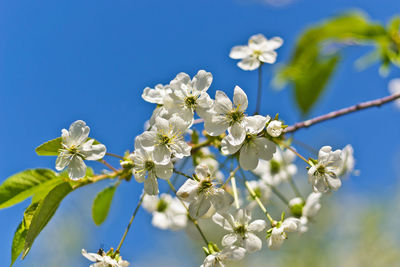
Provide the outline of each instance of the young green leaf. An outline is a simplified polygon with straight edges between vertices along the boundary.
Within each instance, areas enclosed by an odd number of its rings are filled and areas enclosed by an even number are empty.
[[[37,202],[32,204],[26,209],[24,213],[24,217],[22,221],[15,232],[12,244],[11,255],[11,262],[10,267],[12,266],[23,250],[27,231],[29,229],[33,216],[37,209],[39,205],[39,203]]]
[[[50,190],[63,181],[52,170],[46,169],[31,169],[16,174],[10,177],[6,180],[0,186],[0,209],[12,206],[20,202],[33,195],[39,199],[46,195]]]
[[[59,153],[59,149],[63,148],[62,147],[62,139],[63,138],[59,137],[58,138],[48,141],[35,149],[36,153],[41,156],[57,156]]]
[[[102,224],[105,220],[108,214],[116,188],[116,186],[111,186],[106,188],[98,194],[94,200],[92,207],[92,216],[94,221],[96,225],[98,225]]]
[[[39,202],[39,207],[33,216],[32,221],[26,235],[26,238],[23,251],[22,259],[27,255],[34,241],[39,234],[47,224],[50,220],[56,211],[59,205],[66,195],[67,195],[73,190],[71,186],[68,182],[63,182],[65,183],[60,184],[50,191],[44,199]]]

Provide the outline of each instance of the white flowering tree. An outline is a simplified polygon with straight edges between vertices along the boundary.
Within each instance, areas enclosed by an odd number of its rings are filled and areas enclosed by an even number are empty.
[[[145,88],[142,95],[144,100],[155,104],[153,115],[149,114],[145,131],[135,138],[134,150],[122,155],[107,153],[105,145],[93,138],[85,121],[77,120],[61,132],[61,137],[48,141],[35,149],[39,156],[55,156],[55,171],[50,169],[34,169],[22,171],[6,179],[0,187],[0,208],[7,208],[31,197],[31,203],[26,209],[14,236],[11,253],[11,266],[19,256],[26,257],[36,238],[51,219],[65,196],[82,187],[107,179],[111,184],[96,196],[93,203],[93,220],[98,226],[106,219],[116,187],[129,182],[143,188],[143,193],[138,198],[138,204],[119,243],[113,248],[92,253],[82,249],[82,255],[92,262],[92,266],[129,266],[128,262],[121,257],[120,251],[138,211],[142,207],[152,214],[152,223],[155,227],[177,231],[190,227],[198,231],[204,243],[205,259],[201,266],[225,266],[227,262],[240,260],[252,253],[261,250],[264,243],[270,250],[279,249],[291,232],[305,233],[321,208],[320,199],[342,187],[342,178],[353,173],[355,163],[352,146],[348,145],[341,149],[333,148],[328,144],[320,149],[317,156],[300,154],[291,142],[296,131],[330,119],[393,101],[400,102],[400,80],[394,80],[389,84],[390,95],[374,100],[361,103],[289,126],[277,115],[259,114],[262,103],[262,67],[267,64],[274,64],[277,59],[277,49],[283,45],[283,40],[278,37],[267,39],[262,33],[250,37],[248,44],[233,47],[229,55],[233,59],[239,59],[238,67],[246,71],[258,70],[259,74],[257,101],[249,100],[246,94],[246,88],[235,87],[232,99],[222,91],[216,91],[214,98],[206,92],[212,85],[213,75],[202,69],[193,77],[181,72],[168,84]],[[275,79],[277,84],[288,83],[293,85],[296,101],[301,112],[306,115],[318,99],[339,60],[339,50],[325,55],[321,46],[327,43],[375,43],[374,53],[381,62],[381,74],[386,73],[391,65],[400,66],[400,18],[394,18],[387,27],[372,23],[360,14],[346,14],[307,30],[299,40],[290,61],[280,70]],[[300,168],[296,164],[296,157],[306,162],[309,187],[308,192],[300,192],[294,177]],[[202,229],[199,219],[208,220],[225,233],[221,240],[217,240]],[[278,213],[271,212],[269,199],[274,193],[287,207]],[[86,165],[86,161],[100,161],[110,170],[97,174]],[[106,157],[120,158],[120,166],[112,166],[107,162]],[[278,188],[285,183],[289,184],[293,194],[282,193]],[[158,183],[167,183],[169,191],[160,192]]]

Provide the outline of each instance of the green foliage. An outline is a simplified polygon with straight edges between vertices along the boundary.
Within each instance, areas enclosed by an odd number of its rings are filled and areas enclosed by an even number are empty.
[[[3,208],[9,207],[18,203],[33,195],[35,199],[40,199],[48,193],[52,189],[58,184],[63,181],[51,170],[47,169],[31,169],[16,174],[7,179],[4,183],[0,185],[0,209]]]
[[[339,51],[341,47],[349,45],[367,44],[371,44],[375,46],[374,57],[369,57],[375,60],[380,60],[383,66],[389,66],[391,63],[399,65],[400,59],[400,41],[399,28],[400,22],[399,18],[394,18],[386,30],[382,25],[370,22],[362,13],[355,12],[336,17],[309,28],[299,38],[289,63],[280,70],[276,77],[275,82],[278,86],[282,86],[289,82],[294,88],[295,100],[303,115],[308,114],[323,92],[339,61]]]
[[[70,193],[73,190],[71,186],[68,182],[63,182],[65,183],[60,184],[50,191],[45,198],[38,203],[38,208],[36,209],[29,227],[26,234],[25,244],[24,245],[22,258],[24,258],[28,253],[34,241],[39,234],[47,224],[50,220],[56,211],[59,205],[66,195]]]
[[[96,225],[98,225],[102,224],[105,220],[108,214],[112,201],[116,188],[116,186],[111,186],[106,188],[98,194],[94,200],[92,208],[92,216],[94,221]]]
[[[35,149],[36,153],[41,156],[58,156],[59,152],[59,148],[60,150],[62,147],[62,139],[63,138],[59,137],[58,138],[48,141]]]
[[[23,251],[27,232],[29,228],[34,214],[38,208],[40,204],[36,202],[32,204],[28,207],[24,213],[24,216],[22,221],[15,232],[12,244],[11,255],[11,262],[10,267],[12,266],[18,257],[21,253]]]

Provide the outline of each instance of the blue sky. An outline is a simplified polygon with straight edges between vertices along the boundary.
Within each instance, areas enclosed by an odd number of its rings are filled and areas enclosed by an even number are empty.
[[[0,133],[0,180],[24,169],[40,167],[54,168],[55,158],[35,156],[34,148],[45,141],[59,136],[61,130],[77,119],[85,120],[91,128],[91,135],[106,145],[109,152],[121,154],[126,150],[132,150],[135,136],[142,132],[144,122],[150,117],[153,106],[143,101],[140,96],[144,87],[169,82],[178,72],[186,72],[193,76],[200,68],[209,71],[215,76],[209,95],[214,96],[215,90],[224,90],[230,97],[236,84],[247,92],[250,103],[255,104],[257,73],[241,71],[228,56],[231,46],[246,43],[250,35],[262,33],[269,37],[280,36],[285,40],[284,46],[278,50],[278,62],[287,62],[296,39],[306,26],[349,9],[361,8],[374,20],[385,23],[400,10],[397,1],[344,1],[298,0],[287,6],[277,8],[258,1],[233,1],[223,0],[185,1],[181,0],[159,1],[96,1],[4,1],[0,3],[1,14],[0,19],[0,122],[2,126]],[[397,183],[396,170],[400,157],[400,135],[399,112],[393,104],[376,109],[371,109],[298,132],[296,138],[316,148],[326,144],[339,148],[349,143],[354,146],[360,175],[345,183],[343,191],[350,193],[367,193],[374,198],[380,198],[391,191]],[[96,250],[100,246],[116,246],[134,207],[142,186],[132,181],[118,189],[109,219],[102,227],[95,227],[88,214],[93,197],[106,183],[81,190],[68,197],[25,261],[19,262],[14,266],[41,266],[39,260],[45,258],[49,242],[55,233],[77,227],[75,248],[65,253],[76,266],[87,266],[88,262],[79,256],[80,249]],[[323,97],[310,116],[315,116],[359,102],[387,95],[387,84],[391,77],[400,77],[400,70],[393,69],[388,78],[379,77],[377,65],[358,73],[353,66],[354,61],[369,49],[352,47],[344,50],[344,59]],[[175,240],[174,234],[155,230],[149,225],[149,216],[141,211],[123,249],[129,259],[141,263],[152,256],[147,251],[152,248],[156,253],[169,253],[171,248],[163,239]],[[274,91],[265,83],[262,114],[280,113],[280,117],[291,124],[300,119],[289,87],[279,93]],[[24,202],[15,207],[0,211],[0,231],[2,238],[0,245],[0,266],[7,266],[13,233],[28,202]],[[263,72],[268,83],[273,74],[274,66],[267,66]],[[96,163],[92,165],[98,171],[103,167]],[[70,266],[65,262],[58,262],[58,266]],[[59,242],[55,239],[51,246],[56,247]]]

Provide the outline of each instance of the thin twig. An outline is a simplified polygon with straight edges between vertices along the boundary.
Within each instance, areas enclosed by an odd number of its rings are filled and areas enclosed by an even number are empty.
[[[143,193],[132,215],[128,225],[124,233],[118,246],[116,250],[116,253],[118,253],[124,241],[131,226],[134,219],[135,218],[138,211],[143,201],[145,194],[146,193]]]
[[[364,102],[345,108],[335,111],[301,122],[295,124],[286,128],[285,131],[286,133],[293,132],[297,131],[297,130],[302,128],[306,128],[312,125],[328,120],[341,116],[357,111],[365,109],[372,107],[379,107],[382,105],[400,98],[400,93],[395,94],[374,100]]]

